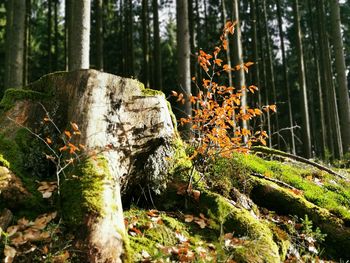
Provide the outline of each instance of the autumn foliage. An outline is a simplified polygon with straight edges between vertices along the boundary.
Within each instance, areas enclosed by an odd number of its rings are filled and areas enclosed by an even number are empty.
[[[235,71],[244,70],[246,73],[254,63],[248,62],[232,67],[228,64],[224,62],[224,55],[228,48],[228,36],[234,34],[235,23],[228,21],[224,28],[220,38],[220,45],[215,47],[214,51],[210,53],[200,50],[198,57],[198,62],[205,76],[202,80],[192,79],[198,90],[197,95],[178,93],[173,90],[172,95],[177,98],[177,102],[185,103],[185,99],[189,99],[192,105],[193,115],[179,120],[181,125],[190,124],[193,136],[191,140],[195,146],[193,158],[198,154],[209,156],[218,155],[225,157],[230,157],[234,151],[237,152],[247,153],[250,147],[255,143],[259,143],[266,144],[267,133],[261,129],[255,132],[247,125],[241,125],[255,118],[262,115],[264,111],[276,111],[276,105],[267,105],[260,108],[252,108],[242,105],[243,98],[249,94],[254,94],[259,88],[253,85],[240,87],[226,86],[224,74]]]

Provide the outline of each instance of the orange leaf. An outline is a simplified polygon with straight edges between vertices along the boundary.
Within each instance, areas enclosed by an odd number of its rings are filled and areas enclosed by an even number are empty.
[[[79,128],[77,124],[72,122],[70,122],[71,125],[74,131],[79,131]]]
[[[51,139],[47,137],[46,140],[46,141],[48,144],[52,144],[52,140]]]
[[[66,145],[60,148],[59,147],[59,151],[64,151],[68,149],[68,147]]]
[[[69,131],[65,130],[64,132],[67,137],[70,138],[71,138],[71,133]]]

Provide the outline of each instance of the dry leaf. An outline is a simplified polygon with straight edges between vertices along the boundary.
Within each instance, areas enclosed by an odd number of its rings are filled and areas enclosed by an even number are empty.
[[[4,257],[5,255],[4,262],[5,263],[12,263],[15,256],[16,256],[16,252],[17,252],[15,248],[11,247],[12,246],[5,245],[4,252]]]
[[[185,222],[192,222],[194,220],[194,216],[192,215],[185,215]]]
[[[192,191],[193,197],[196,201],[199,201],[200,195],[201,194],[200,191],[196,190],[194,190]]]

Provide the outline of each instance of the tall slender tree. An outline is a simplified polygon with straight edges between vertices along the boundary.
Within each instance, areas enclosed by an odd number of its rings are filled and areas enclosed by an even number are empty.
[[[142,0],[142,9],[141,14],[142,28],[142,52],[143,56],[142,67],[142,75],[141,77],[142,81],[146,87],[150,87],[150,76],[149,59],[149,55],[148,34],[149,15],[148,4],[148,0]]]
[[[267,66],[267,70],[269,82],[269,87],[271,88],[272,94],[272,104],[277,104],[277,96],[276,91],[275,78],[273,60],[272,56],[273,56],[272,52],[268,22],[266,3],[266,0],[262,0],[263,22],[264,20],[264,30],[266,46]],[[273,131],[277,133],[277,140],[278,148],[280,148],[280,138],[278,132],[279,132],[279,122],[278,115],[276,112],[274,115],[274,120]],[[267,102],[271,103],[271,102],[267,95]],[[270,136],[272,136],[271,133]],[[266,95],[268,94],[267,92]]]
[[[290,133],[291,151],[294,155],[296,153],[295,140],[294,130],[293,125],[294,127],[293,118],[292,105],[291,98],[292,100],[290,89],[288,74],[288,67],[286,57],[286,53],[284,40],[282,16],[283,16],[281,8],[281,5],[280,0],[276,0],[277,11],[278,25],[279,31],[280,45],[282,56],[283,78],[284,84],[286,89],[287,95],[288,114],[290,129],[291,135]]]
[[[319,58],[320,56],[315,34],[316,29],[315,24],[315,19],[313,18],[312,5],[312,0],[308,0],[308,9],[310,20],[310,26],[312,45],[312,49],[314,61],[315,71],[315,80],[318,94],[319,112],[321,131],[321,155],[324,159],[325,155],[325,153],[327,146],[327,133],[325,115],[323,98],[324,100],[324,92],[322,88],[321,81],[320,69]]]
[[[91,4],[90,0],[71,0],[72,8],[70,16],[70,19],[72,19],[72,24],[70,28],[69,35],[70,42],[71,46],[68,48],[70,49],[69,56],[69,70],[84,69],[88,69],[90,65],[89,62],[90,40],[90,16]]]
[[[343,151],[341,139],[341,135],[339,119],[338,110],[336,101],[336,97],[333,79],[333,72],[331,62],[331,58],[329,40],[326,29],[325,8],[323,0],[317,0],[317,16],[319,36],[319,40],[321,52],[321,57],[322,71],[321,77],[322,85],[325,90],[325,100],[327,116],[328,136],[328,146],[331,152],[333,157],[343,157]]]
[[[154,77],[153,75],[154,81],[154,88],[160,90],[162,90],[162,79],[161,62],[160,41],[159,23],[158,4],[158,0],[152,0],[153,16],[153,34],[154,46],[153,50],[154,68]]]
[[[177,32],[177,73],[178,81],[181,91],[189,95],[191,94],[191,88],[190,55],[190,41],[189,30],[188,7],[188,0],[176,0],[176,10]],[[191,104],[190,104],[189,100],[186,100],[183,110],[183,116],[186,117],[192,114]],[[188,136],[189,125],[185,127],[184,137]]]
[[[232,10],[233,20],[237,22],[236,26],[236,31],[234,35],[233,36],[233,61],[234,65],[242,65],[243,63],[243,55],[241,35],[241,31],[240,26],[241,26],[239,14],[239,0],[233,0],[232,5]],[[242,106],[243,111],[245,111],[247,106],[247,99],[245,87],[246,85],[245,75],[243,67],[240,68],[240,69],[235,72],[235,85],[237,89],[242,89],[241,108]],[[247,128],[247,121],[242,121],[242,128]]]
[[[302,123],[303,123],[302,127],[303,135],[302,140],[303,138],[304,153],[305,157],[310,158],[312,157],[311,138],[310,126],[309,113],[307,95],[307,91],[305,73],[305,69],[303,49],[302,42],[302,36],[300,23],[299,6],[298,0],[294,0],[293,5],[294,18],[294,22],[296,27],[296,44],[298,56],[298,67],[299,81],[299,85],[301,96]]]
[[[5,88],[16,88],[24,86],[23,85],[24,53],[25,26],[26,8],[26,1],[22,0],[9,0],[7,4],[7,13],[8,23],[6,27],[7,32],[6,43],[6,49],[7,53],[6,57],[5,74]]]
[[[330,4],[331,16],[330,16],[332,28],[331,32],[332,36],[331,40],[332,40],[334,50],[335,58],[335,64],[338,93],[340,123],[343,148],[344,153],[346,152],[350,152],[350,103],[348,86],[346,74],[346,69],[344,51],[343,41],[341,29],[340,11],[339,4],[339,0],[330,0]]]
[[[97,69],[103,71],[103,23],[103,0],[97,0],[95,1],[96,13],[96,44],[97,48],[96,53],[97,64],[96,65]]]
[[[48,72],[52,72],[52,0],[48,0],[47,2],[48,6],[47,25],[47,40],[48,46],[47,51],[48,65],[47,63],[48,68]]]

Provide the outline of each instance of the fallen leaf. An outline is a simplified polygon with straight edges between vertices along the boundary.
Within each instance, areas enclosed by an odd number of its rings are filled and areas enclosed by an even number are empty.
[[[194,216],[192,215],[188,215],[190,214],[186,215],[185,216],[185,222],[192,222],[194,220]]]
[[[200,191],[196,190],[193,190],[192,192],[193,198],[197,201],[199,201],[200,197],[200,193],[201,195]]]
[[[5,255],[4,262],[5,263],[12,263],[14,258],[15,257],[17,252],[15,248],[11,247],[12,246],[5,245],[4,252],[4,257]]]

